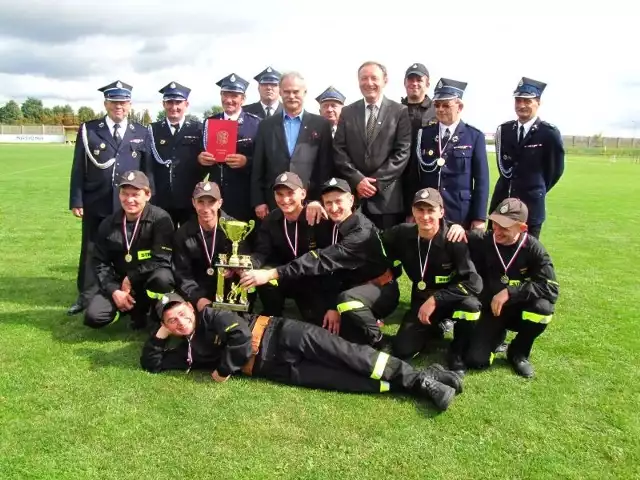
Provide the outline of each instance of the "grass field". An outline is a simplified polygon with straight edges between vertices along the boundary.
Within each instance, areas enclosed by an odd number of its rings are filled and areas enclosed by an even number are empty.
[[[71,148],[60,146],[0,146],[0,479],[122,479],[375,478],[457,479],[592,478],[640,478],[640,373],[638,355],[640,344],[639,233],[640,166],[628,160],[613,163],[604,158],[569,157],[565,176],[549,198],[550,215],[541,235],[554,260],[561,287],[557,316],[534,347],[532,358],[538,376],[530,381],[515,376],[503,361],[489,372],[466,375],[465,391],[444,415],[408,397],[384,395],[370,396],[305,390],[237,377],[222,385],[213,384],[204,373],[151,375],[140,370],[138,360],[144,335],[129,331],[127,321],[98,332],[83,327],[80,317],[66,317],[65,311],[75,298],[75,275],[81,226],[67,210]]]

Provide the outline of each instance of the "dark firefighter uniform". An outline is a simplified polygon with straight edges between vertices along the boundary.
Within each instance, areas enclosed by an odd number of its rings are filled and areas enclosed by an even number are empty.
[[[231,216],[238,220],[246,222],[254,218],[254,210],[251,205],[250,199],[251,175],[256,136],[260,120],[257,116],[242,110],[237,118],[238,132],[236,147],[236,153],[246,156],[247,162],[243,168],[232,168],[223,162],[207,167],[200,165],[200,176],[209,175],[209,179],[219,185],[225,204],[225,211]],[[217,82],[223,92],[245,93],[248,82],[235,74],[232,74]],[[208,118],[229,120],[227,114],[223,112]],[[206,142],[206,131],[203,138]],[[203,147],[206,151],[206,143]]]
[[[275,106],[269,106],[260,101],[244,106],[243,110],[248,113],[255,115],[262,119],[278,114],[278,115],[282,114],[283,108],[281,102],[276,101]],[[260,73],[253,77],[258,83],[263,85],[266,84],[279,85],[281,77],[281,73],[269,66]]]
[[[222,378],[241,373],[282,383],[311,388],[349,392],[378,393],[393,391],[406,392],[432,401],[439,410],[445,410],[462,387],[461,379],[452,372],[448,372],[435,365],[421,372],[401,360],[367,346],[351,343],[317,326],[291,319],[243,314],[206,307],[196,318],[195,331],[174,349],[167,350],[167,339],[159,339],[154,332],[144,345],[140,360],[143,369],[155,373],[171,369],[201,369],[216,370]],[[183,301],[177,294],[168,294],[157,306],[159,317],[168,308]]]
[[[98,288],[91,264],[92,253],[97,231],[101,221],[120,208],[117,184],[123,173],[132,170],[143,170],[149,159],[146,147],[148,132],[146,128],[140,124],[124,120],[117,124],[107,116],[101,119],[88,121],[81,125],[77,135],[71,172],[69,209],[83,208],[82,238],[77,279],[79,298],[69,313],[78,313],[86,307]],[[118,81],[100,89],[107,101],[120,101],[127,102],[131,100],[131,85]]]
[[[429,187],[438,190],[443,197],[445,208],[445,217],[447,221],[463,225],[467,229],[473,220],[486,220],[489,191],[489,176],[485,136],[480,130],[460,120],[449,127],[436,121],[419,130],[416,141],[416,152],[417,162],[410,164],[407,168],[410,181],[414,181],[407,198],[411,197],[420,189]],[[434,100],[461,99],[465,83],[445,79],[441,79],[435,89]]]
[[[546,195],[557,183],[563,174],[565,153],[561,134],[554,125],[535,117],[523,125],[517,120],[508,121],[499,126],[496,133],[496,156],[499,174],[490,204],[491,212],[505,198],[519,198],[527,205],[529,212],[528,224],[529,234],[538,238],[546,215]],[[546,84],[524,77],[514,92],[514,97],[531,98],[540,98]]]
[[[150,180],[153,194],[152,203],[160,207],[169,213],[176,229],[183,224],[194,214],[191,202],[191,196],[194,186],[200,179],[200,167],[197,161],[197,157],[201,150],[202,140],[202,123],[183,118],[179,123],[171,124],[166,118],[160,121],[151,123],[149,127],[149,145],[148,149],[151,153],[151,160],[146,164],[147,169],[146,173]],[[186,101],[191,90],[173,81],[159,91],[163,94],[163,100],[173,100]]]
[[[331,246],[332,240],[332,222],[325,220],[311,227],[306,220],[306,208],[305,206],[296,221],[288,221],[280,208],[271,211],[263,220],[257,234],[252,254],[253,268],[276,267],[287,263],[309,252]],[[263,307],[263,315],[278,316],[282,315],[286,298],[293,298],[304,321],[321,325],[327,310],[336,308],[337,283],[331,274],[290,280],[284,279],[274,280],[257,288]],[[278,186],[285,186],[293,190],[304,188],[300,177],[292,172],[285,172],[277,177],[273,186],[274,191]]]
[[[383,240],[388,257],[392,260],[399,260],[412,283],[411,298],[411,305],[404,317],[400,328],[394,339],[393,351],[400,359],[414,356],[423,350],[428,339],[436,337],[440,331],[438,324],[448,318],[455,319],[454,336],[450,352],[450,368],[457,371],[465,369],[461,359],[469,346],[475,324],[480,317],[480,302],[477,297],[482,289],[482,281],[471,260],[467,245],[462,242],[453,243],[446,239],[448,228],[445,222],[441,221],[440,229],[430,241],[419,237],[417,224],[401,224],[383,232]],[[416,193],[413,205],[422,202],[442,207],[442,198],[435,189],[424,189]],[[418,319],[419,308],[431,297],[435,298],[436,308],[430,318],[430,324],[424,325]]]
[[[137,221],[127,221],[122,210],[115,212],[102,222],[97,233],[93,262],[100,289],[90,302],[85,314],[84,324],[93,328],[104,327],[118,320],[121,314],[111,297],[114,292],[121,289],[122,282],[127,276],[132,286],[131,296],[137,301],[130,314],[134,327],[143,327],[150,307],[155,299],[168,292],[173,291],[174,283],[171,270],[172,238],[174,228],[170,217],[163,209],[147,203]],[[119,186],[129,185],[139,188],[149,187],[149,183],[147,178],[141,171],[126,172]],[[125,230],[130,243],[130,250],[126,247]]]
[[[399,288],[392,269],[392,265],[387,257],[377,227],[358,209],[341,223],[334,226],[336,242],[331,246],[307,253],[284,265],[277,267],[278,279],[292,281],[307,276],[333,274],[340,292],[337,296],[336,307],[341,317],[340,334],[350,341],[372,345],[379,345],[383,338],[378,320],[390,315],[399,303]],[[324,184],[322,193],[335,189],[348,193],[352,192],[346,180],[333,178]]]
[[[465,362],[469,368],[486,368],[492,363],[495,350],[504,340],[507,330],[519,332],[508,347],[507,357],[517,372],[521,371],[522,361],[527,363],[535,339],[543,333],[553,316],[559,293],[559,286],[552,261],[544,246],[532,235],[521,234],[520,239],[513,245],[506,246],[494,243],[492,231],[481,233],[468,233],[469,248],[479,273],[482,277],[484,286],[481,298],[483,309]],[[490,217],[491,221],[496,219],[496,215],[518,220],[526,219],[526,207],[520,200],[508,199],[501,203]],[[494,296],[506,288],[510,298],[504,305],[499,317],[494,316],[491,309],[491,302]],[[515,259],[506,272],[496,250],[500,253],[505,265],[517,254]]]

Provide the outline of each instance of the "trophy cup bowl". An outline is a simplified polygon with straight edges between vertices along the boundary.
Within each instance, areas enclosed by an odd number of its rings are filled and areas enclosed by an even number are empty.
[[[219,225],[226,236],[232,243],[232,254],[228,261],[228,266],[233,267],[240,267],[241,265],[240,259],[238,255],[238,251],[239,243],[245,238],[246,238],[253,229],[255,225],[255,221],[251,220],[248,222],[233,220],[227,220],[224,218],[219,218]]]

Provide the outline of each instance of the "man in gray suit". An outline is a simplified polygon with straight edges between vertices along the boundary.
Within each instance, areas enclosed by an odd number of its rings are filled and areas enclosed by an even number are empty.
[[[387,83],[387,69],[377,62],[366,62],[358,68],[359,87],[364,98],[343,108],[333,142],[334,162],[338,175],[346,179],[357,193],[364,214],[368,216],[378,228],[385,229],[404,221],[403,208],[402,175],[409,159],[411,142],[411,125],[407,107],[389,99],[383,95],[383,90]]]
[[[319,115],[308,112],[302,108],[307,91],[305,80],[299,73],[292,72],[283,75],[280,81],[280,90],[283,101],[283,111],[265,119],[260,123],[256,138],[256,144],[253,161],[251,183],[251,201],[257,217],[262,220],[271,210],[276,208],[272,187],[276,178],[280,173],[288,171],[295,173],[299,176],[308,192],[307,200],[320,200],[320,186],[332,176],[333,167],[332,154],[332,135],[330,122]]]

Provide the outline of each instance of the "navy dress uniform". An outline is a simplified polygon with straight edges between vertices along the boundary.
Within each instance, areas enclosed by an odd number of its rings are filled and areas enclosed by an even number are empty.
[[[368,393],[403,392],[433,403],[438,410],[445,411],[463,387],[461,378],[437,364],[420,371],[403,361],[365,345],[353,344],[317,326],[291,319],[243,314],[206,307],[200,315],[194,315],[192,308],[178,295],[173,293],[165,296],[155,309],[165,325],[174,320],[170,315],[180,315],[178,322],[190,330],[189,334],[180,336],[180,343],[175,349],[168,349],[169,339],[160,337],[155,330],[143,347],[140,359],[141,368],[154,373],[173,369],[187,371],[193,369],[213,371],[223,380],[237,373],[286,384],[325,390]]]
[[[201,122],[185,119],[172,125],[167,118],[149,125],[149,150],[152,158],[147,163],[146,173],[151,182],[153,194],[152,203],[162,208],[169,213],[176,228],[185,223],[193,214],[193,208],[191,198],[194,187],[200,179],[199,175],[200,171],[197,157],[201,150],[202,138],[202,126]],[[172,82],[158,91],[163,94],[163,101],[171,100],[186,101],[190,93],[190,89],[176,82]]]
[[[317,95],[316,100],[321,107],[322,107],[323,102],[330,101],[338,102],[339,104],[344,105],[347,98],[338,90],[334,86],[330,86],[318,96]],[[332,125],[331,129],[332,133],[332,137],[334,136],[337,128],[337,123],[339,119],[339,112],[337,112],[335,117],[337,117],[334,124],[332,121]],[[324,117],[326,118],[331,121],[331,118]]]
[[[485,135],[478,129],[460,120],[449,127],[435,120],[417,132],[415,156],[418,160],[411,164],[408,180],[414,184],[407,191],[412,197],[418,190],[429,187],[439,191],[444,201],[445,217],[448,221],[462,225],[467,229],[474,220],[485,221],[489,195],[489,174]],[[434,101],[456,99],[462,99],[467,83],[441,78],[434,91]],[[407,205],[413,204],[408,200]]]
[[[557,183],[563,174],[565,152],[561,135],[557,127],[535,116],[525,126],[518,120],[507,121],[499,126],[496,133],[496,157],[500,175],[496,183],[490,206],[491,211],[505,198],[512,197],[521,199],[529,208],[529,234],[538,238],[546,215],[546,195]],[[523,76],[514,93],[515,98],[540,98],[547,84]]]
[[[265,105],[260,101],[244,106],[243,109],[246,112],[257,116],[261,119],[277,114],[282,114],[282,103],[278,100],[276,106]],[[282,74],[270,66],[267,67],[253,78],[259,83],[257,84],[266,84],[279,85]]]
[[[130,313],[133,328],[141,328],[145,326],[148,313],[155,300],[174,289],[174,282],[171,266],[173,226],[170,216],[159,207],[147,203],[135,221],[128,219],[122,209],[115,212],[103,220],[98,229],[92,263],[101,289],[91,300],[87,308],[84,321],[85,325],[94,328],[101,328],[116,322],[122,314],[118,309],[113,299],[114,292],[121,290],[124,279],[128,277],[131,287],[130,295],[135,299],[135,304]],[[150,189],[149,179],[140,171],[125,172],[120,180],[118,187],[131,186],[137,189]]]
[[[208,179],[219,185],[224,203],[225,211],[231,216],[242,221],[248,221],[254,217],[254,210],[251,205],[250,197],[251,181],[251,174],[256,136],[260,120],[258,116],[248,112],[243,108],[237,119],[238,131],[236,153],[244,155],[247,159],[246,166],[239,168],[232,168],[222,162],[208,167],[200,165],[200,176],[209,175]],[[215,83],[220,87],[222,92],[233,92],[245,94],[248,82],[239,76],[232,73]],[[222,112],[211,117],[215,119],[228,119],[227,113]],[[206,142],[206,119],[203,140]],[[202,143],[205,151],[206,143]]]
[[[117,124],[108,115],[103,118],[89,121],[82,124],[77,135],[70,178],[70,192],[69,209],[79,208],[83,209],[82,224],[82,241],[77,278],[78,300],[69,310],[69,314],[79,313],[85,308],[97,290],[97,284],[90,261],[99,225],[108,216],[120,208],[117,184],[123,173],[132,170],[144,170],[149,160],[149,155],[146,149],[148,132],[144,126],[135,122],[129,122],[126,117]],[[130,102],[132,87],[124,82],[117,81],[99,89],[104,95],[105,102]]]

